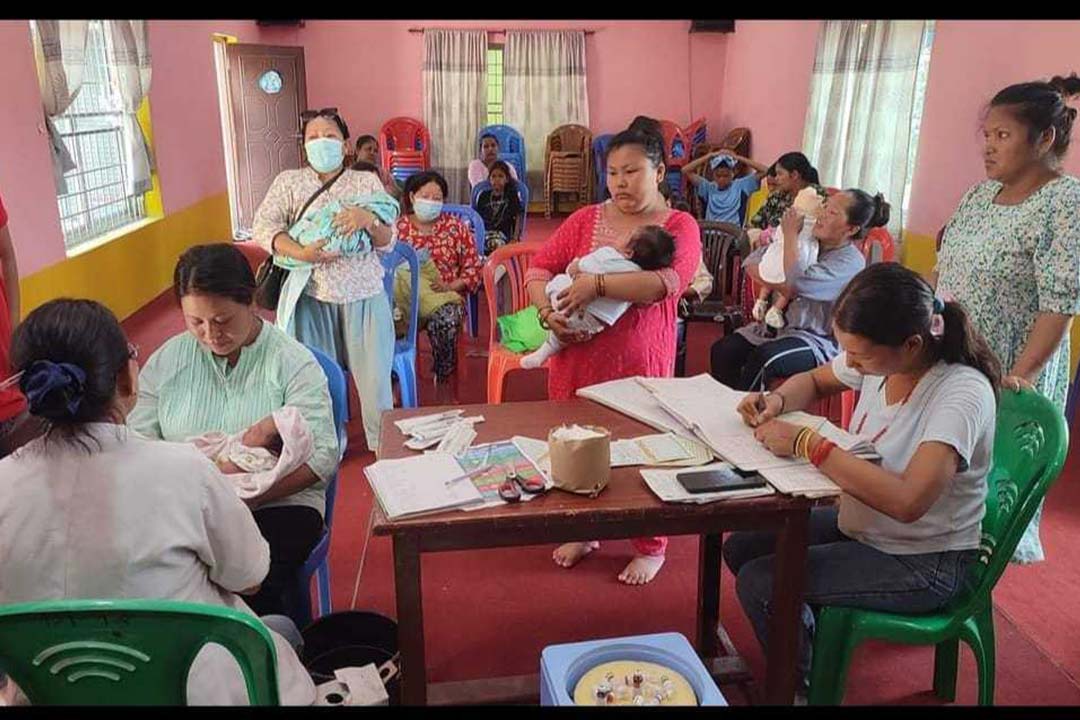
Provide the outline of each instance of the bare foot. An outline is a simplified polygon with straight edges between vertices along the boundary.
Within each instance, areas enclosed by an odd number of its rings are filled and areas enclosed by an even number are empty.
[[[577,542],[567,543],[560,546],[553,552],[553,558],[556,564],[566,568],[571,568],[590,552],[599,548],[599,542],[595,541],[588,542]]]
[[[636,555],[617,578],[622,582],[629,585],[644,585],[653,579],[664,563],[665,555],[652,556]]]

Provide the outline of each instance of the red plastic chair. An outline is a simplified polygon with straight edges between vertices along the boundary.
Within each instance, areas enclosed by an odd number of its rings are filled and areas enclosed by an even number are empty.
[[[692,123],[681,130],[683,136],[689,144],[688,153],[688,157],[692,157],[694,149],[698,146],[707,142],[707,123],[706,118],[702,117],[692,122]]]
[[[876,262],[895,262],[895,242],[888,230],[882,227],[877,227],[870,230],[859,246],[869,266],[874,263],[873,252],[875,245],[880,247],[880,257]],[[853,390],[846,390],[841,397],[841,425],[846,431],[849,427],[857,400],[857,393]]]
[[[257,271],[260,265],[269,257],[269,253],[259,245],[253,241],[235,242],[234,245],[245,257],[251,267],[253,274]]]
[[[384,170],[391,173],[397,179],[430,168],[430,151],[431,141],[429,131],[422,122],[413,118],[401,116],[390,119],[383,124],[378,135],[381,162]]]
[[[688,162],[691,156],[691,148],[690,143],[676,123],[666,120],[659,121],[663,138],[665,165],[670,168],[680,168]]]
[[[530,304],[525,285],[524,279],[532,258],[543,246],[544,242],[520,241],[499,248],[489,256],[483,270],[483,287],[488,307],[489,325],[489,337],[487,383],[487,403],[501,404],[505,375],[520,368],[521,354],[514,353],[499,343],[497,318],[499,313],[495,271],[500,265],[507,272],[503,282],[509,282],[511,294],[511,308],[508,314],[522,310]]]

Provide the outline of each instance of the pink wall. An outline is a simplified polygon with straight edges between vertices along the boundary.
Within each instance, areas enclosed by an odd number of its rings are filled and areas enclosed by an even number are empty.
[[[688,124],[695,116],[718,106],[725,36],[690,34],[688,21],[522,21],[518,20],[438,21],[413,20],[409,21],[309,21],[295,33],[295,40],[304,46],[310,107],[334,105],[342,110],[353,134],[374,133],[384,121],[399,114],[422,118],[422,68],[424,56],[423,34],[407,32],[410,27],[431,27],[493,29],[597,29],[586,40],[590,126],[598,133],[622,130],[636,114],[644,114]],[[694,69],[698,79],[691,83],[691,57],[703,65]]]
[[[981,158],[981,138],[979,134],[981,111],[997,91],[1012,83],[1042,79],[1080,69],[1080,62],[1076,50],[1080,45],[1080,21],[937,21],[909,213],[909,228],[918,233],[932,235],[946,222],[969,187],[985,178]],[[1065,164],[1065,171],[1080,174],[1080,154],[1074,149]]]
[[[752,133],[752,153],[758,161],[769,164],[784,152],[801,149],[810,82],[820,21],[816,20],[782,21],[751,21],[737,20],[735,32],[728,39],[718,125],[725,129],[742,126],[749,127]]]
[[[179,21],[151,20],[149,28],[153,67],[150,96],[151,118],[165,213],[169,214],[226,190],[226,183],[211,34],[218,31],[233,34],[249,42],[274,42],[275,33],[260,32],[253,21]],[[5,101],[0,104],[0,191],[8,211],[22,277],[66,258],[41,110],[41,100],[27,20],[0,21],[0,67],[4,68]]]

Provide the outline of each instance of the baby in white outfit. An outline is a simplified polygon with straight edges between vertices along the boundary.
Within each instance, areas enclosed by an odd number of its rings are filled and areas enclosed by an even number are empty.
[[[261,495],[278,480],[294,471],[310,459],[314,450],[313,439],[308,426],[297,407],[284,406],[254,424],[245,431],[231,435],[219,432],[206,433],[190,440],[200,451],[215,463],[220,471],[230,477],[240,498],[249,498]]]
[[[813,264],[817,258],[819,247],[818,242],[809,231],[824,205],[815,188],[807,187],[797,194],[793,202],[793,207],[804,215],[803,229],[793,241],[798,243],[797,250],[799,261],[804,267]],[[781,226],[776,226],[773,235],[773,240],[764,253],[758,267],[758,271],[763,281],[772,284],[781,284],[785,281],[784,262],[784,245],[785,239]],[[770,308],[769,302],[772,291],[764,286],[760,291],[752,311],[753,319],[776,329],[782,329],[786,324],[784,313],[791,299],[780,292],[776,292]]]
[[[675,249],[674,237],[661,226],[649,225],[636,229],[624,252],[610,246],[601,247],[571,263],[565,273],[557,275],[547,284],[545,290],[555,311],[560,312],[557,296],[572,284],[573,280],[579,273],[610,274],[662,269],[670,266],[674,259]],[[607,297],[597,297],[584,308],[566,319],[571,330],[595,334],[613,325],[630,306],[631,302]],[[542,347],[520,359],[522,368],[538,368],[549,358],[563,349],[563,345],[552,331]]]

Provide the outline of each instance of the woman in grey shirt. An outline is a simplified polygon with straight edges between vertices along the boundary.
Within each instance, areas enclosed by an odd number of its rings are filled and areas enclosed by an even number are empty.
[[[959,303],[940,301],[924,278],[896,263],[880,263],[858,274],[837,300],[834,327],[844,351],[828,365],[791,377],[772,394],[748,393],[738,409],[747,424],[756,428],[754,436],[779,457],[796,455],[808,460],[842,489],[839,506],[813,509],[808,534],[806,603],[836,605],[893,612],[916,613],[937,611],[966,588],[967,569],[977,556],[993,445],[1000,364]],[[765,644],[773,577],[775,535],[768,532],[733,533],[724,543],[723,557],[736,578],[736,591],[760,641]],[[861,392],[853,417],[852,432],[873,443],[882,460],[879,464],[858,458],[810,430],[774,418],[850,388]],[[809,668],[813,615],[804,604],[799,666],[804,684]]]
[[[833,304],[849,281],[865,267],[865,258],[852,241],[863,238],[870,228],[886,225],[889,218],[889,206],[880,194],[873,197],[859,189],[849,189],[831,196],[815,224],[810,229],[803,229],[803,216],[793,208],[786,210],[782,222],[784,237],[795,239],[800,232],[810,232],[820,245],[817,259],[809,265],[800,260],[796,242],[785,243],[785,282],[781,287],[762,282],[757,267],[765,250],[761,248],[751,253],[744,264],[747,273],[760,288],[763,284],[792,298],[786,310],[786,326],[776,334],[762,323],[752,323],[715,343],[711,348],[710,369],[712,376],[729,387],[741,390],[766,390],[771,380],[791,376],[828,362],[839,351],[830,326]]]

